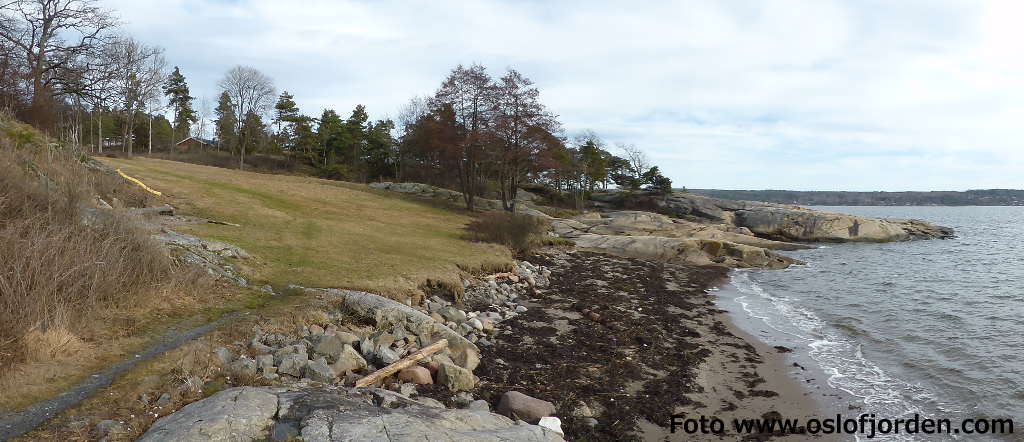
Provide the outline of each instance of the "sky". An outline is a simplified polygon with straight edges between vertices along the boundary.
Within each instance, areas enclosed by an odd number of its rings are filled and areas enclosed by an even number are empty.
[[[432,1],[110,0],[105,3],[120,14],[128,33],[145,42],[165,47],[168,64],[180,66],[195,96],[215,101],[217,80],[234,65],[254,66],[274,79],[277,89],[291,92],[303,113],[317,116],[326,107],[345,115],[362,103],[374,119],[392,116],[413,96],[431,95],[454,65],[481,63],[496,77],[511,66],[534,80],[548,109],[559,116],[567,137],[589,128],[611,145],[629,142],[644,150],[677,187],[701,188],[881,191],[1024,188],[1024,89],[1024,1],[727,0],[643,1]]]

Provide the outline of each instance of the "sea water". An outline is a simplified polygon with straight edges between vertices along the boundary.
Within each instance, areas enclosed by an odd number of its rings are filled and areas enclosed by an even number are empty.
[[[730,284],[721,290],[720,305],[737,316],[739,325],[756,335],[766,336],[765,329],[770,330],[769,344],[792,346],[794,360],[808,361],[822,374],[821,387],[845,392],[850,417],[865,412],[892,419],[919,415],[953,420],[954,425],[967,418],[1013,417],[1017,434],[998,436],[931,436],[879,438],[875,440],[1023,440],[1024,426],[1024,207],[813,207],[817,209],[875,217],[917,218],[956,229],[956,239],[873,244],[862,243],[822,245],[818,248],[785,253],[808,263],[780,271],[743,270],[732,273]]]

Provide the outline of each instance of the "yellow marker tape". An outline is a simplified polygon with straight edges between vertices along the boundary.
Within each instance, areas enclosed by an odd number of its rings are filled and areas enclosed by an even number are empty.
[[[122,177],[138,185],[147,191],[153,194],[158,196],[162,196],[162,193],[158,191],[152,189],[139,180],[135,178],[129,176],[123,173],[120,169],[116,169],[117,173]]]

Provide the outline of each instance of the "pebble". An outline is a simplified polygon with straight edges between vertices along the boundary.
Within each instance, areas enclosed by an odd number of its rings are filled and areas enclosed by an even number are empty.
[[[515,307],[515,312],[518,313],[525,313],[528,309],[524,306],[520,305]]]

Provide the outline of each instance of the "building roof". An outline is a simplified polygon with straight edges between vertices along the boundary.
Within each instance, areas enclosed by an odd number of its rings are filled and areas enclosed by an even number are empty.
[[[190,140],[194,140],[200,143],[201,144],[210,145],[214,144],[214,141],[197,137],[193,137],[191,136],[189,137],[184,139],[175,144],[177,145],[181,145],[185,143]]]

